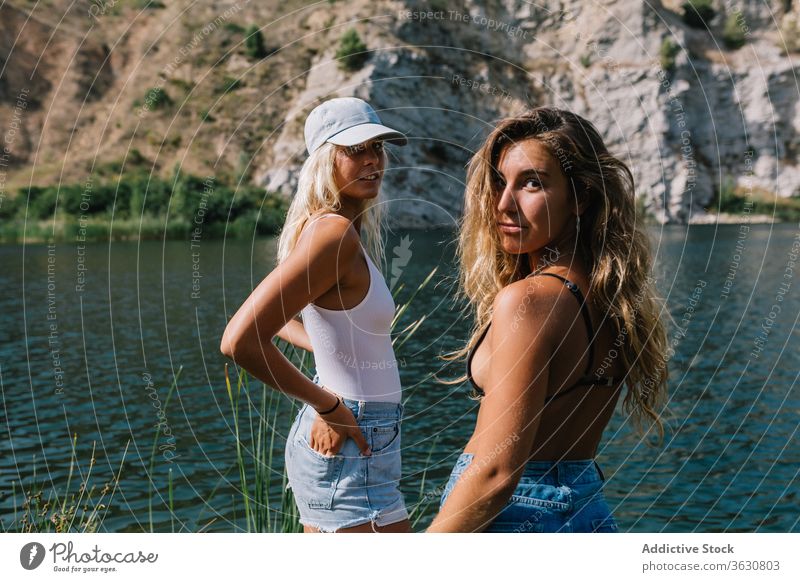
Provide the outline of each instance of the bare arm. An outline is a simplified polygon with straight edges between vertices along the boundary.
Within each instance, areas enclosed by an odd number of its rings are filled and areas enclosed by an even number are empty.
[[[309,337],[302,322],[293,318],[286,323],[286,325],[279,330],[276,335],[282,339],[292,344],[297,347],[305,350],[309,352],[313,352],[313,348]]]
[[[476,426],[475,450],[472,462],[461,475],[441,510],[428,528],[427,532],[474,532],[484,530],[505,506],[519,481],[536,435],[548,385],[549,363],[555,342],[552,327],[553,300],[543,287],[531,288],[527,279],[503,288],[496,298],[493,310],[492,327],[502,333],[494,333],[490,347],[489,372]]]
[[[220,347],[221,351],[263,382],[320,410],[330,409],[335,403],[336,397],[307,378],[279,351],[272,340],[303,307],[336,285],[343,273],[350,269],[358,257],[358,236],[346,220],[321,220],[308,224],[292,253],[261,282],[232,317],[225,330]],[[286,331],[290,333],[297,328],[293,326]]]

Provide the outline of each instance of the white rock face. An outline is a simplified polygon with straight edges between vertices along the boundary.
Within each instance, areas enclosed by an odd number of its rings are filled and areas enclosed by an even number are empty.
[[[796,157],[800,146],[800,80],[790,58],[781,52],[776,21],[799,18],[800,2],[793,2],[792,13],[783,15],[785,2],[718,2],[710,31],[690,28],[682,20],[680,2],[618,1],[533,3],[522,0],[506,0],[501,3],[474,0],[459,4],[409,1],[387,3],[379,34],[366,26],[358,30],[373,53],[366,66],[355,74],[342,73],[333,62],[336,39],[308,73],[303,94],[292,106],[278,140],[272,146],[274,163],[259,172],[260,184],[291,196],[305,153],[301,128],[306,114],[321,99],[352,94],[371,102],[385,123],[407,133],[411,143],[406,148],[392,148],[383,194],[390,203],[390,215],[397,226],[453,225],[461,212],[466,162],[497,119],[530,106],[546,104],[573,110],[596,124],[610,150],[630,165],[647,209],[662,222],[709,221],[705,211],[721,184],[729,179],[748,192],[773,192],[781,196],[800,195],[800,168]],[[735,51],[723,47],[722,32],[726,15],[741,7],[747,44]],[[672,71],[662,70],[659,53],[666,38],[680,46]]]

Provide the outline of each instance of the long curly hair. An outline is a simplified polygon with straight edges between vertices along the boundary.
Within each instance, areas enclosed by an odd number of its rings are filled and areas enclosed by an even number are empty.
[[[447,361],[462,358],[468,354],[491,319],[493,300],[502,288],[531,274],[530,263],[502,250],[496,227],[496,203],[494,179],[500,154],[511,144],[528,139],[538,140],[557,160],[574,192],[585,192],[589,198],[588,208],[582,213],[577,252],[581,253],[589,270],[590,295],[597,308],[611,318],[617,337],[618,352],[627,371],[625,382],[628,388],[622,407],[642,434],[644,425],[656,425],[659,443],[663,440],[664,426],[659,411],[666,398],[668,375],[667,363],[668,339],[661,313],[669,315],[655,289],[649,240],[637,220],[633,175],[627,165],[609,153],[598,131],[589,121],[570,111],[548,107],[539,107],[499,122],[468,164],[464,212],[459,224],[459,294],[473,313],[475,324],[466,346],[444,357]],[[464,382],[465,375],[453,382]]]

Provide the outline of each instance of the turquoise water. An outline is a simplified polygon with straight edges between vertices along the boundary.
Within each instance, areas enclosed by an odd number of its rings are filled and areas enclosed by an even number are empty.
[[[77,457],[87,466],[93,441],[98,449],[91,482],[103,484],[118,467],[125,444],[130,441],[120,486],[104,522],[106,531],[149,530],[147,504],[152,489],[156,530],[184,529],[195,531],[216,517],[208,530],[235,531],[243,527],[243,510],[233,467],[235,448],[219,343],[227,320],[274,263],[275,240],[261,239],[251,242],[202,241],[194,250],[187,241],[118,243],[6,246],[1,247],[0,373],[3,418],[0,427],[0,515],[7,524],[13,509],[11,482],[30,483],[35,466],[36,481],[63,487],[69,466],[70,435],[78,434]],[[800,367],[800,269],[787,270],[798,226],[785,224],[752,226],[748,233],[736,225],[651,228],[657,255],[656,280],[679,329],[672,329],[670,405],[673,416],[664,446],[650,449],[631,431],[620,409],[607,429],[597,458],[607,477],[606,494],[623,531],[799,531],[800,460],[798,371]],[[435,501],[474,424],[475,404],[466,398],[467,386],[438,384],[430,374],[450,379],[463,370],[435,357],[462,344],[469,328],[452,299],[454,280],[452,231],[395,232],[386,248],[390,260],[401,235],[410,237],[410,261],[396,261],[398,281],[413,289],[437,265],[436,283],[414,301],[407,321],[426,314],[423,329],[397,353],[406,396],[403,489],[410,504],[419,499],[422,471],[428,468],[421,499]],[[153,473],[148,472],[154,429],[160,422],[175,439],[161,437]],[[168,470],[174,476],[175,516],[165,509]],[[284,435],[292,420],[290,403],[284,401],[277,425]],[[160,411],[175,373],[182,366],[178,388],[167,408]],[[437,505],[431,503],[418,527],[428,524]],[[283,442],[274,443],[280,459]]]

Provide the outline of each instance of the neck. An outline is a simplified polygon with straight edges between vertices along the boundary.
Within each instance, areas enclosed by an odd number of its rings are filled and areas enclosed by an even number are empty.
[[[582,255],[579,251],[575,234],[574,229],[565,229],[567,234],[528,254],[529,265],[531,272],[540,271],[552,266],[558,266],[570,268],[583,267]]]
[[[337,213],[347,218],[352,222],[355,229],[360,235],[361,220],[363,216],[363,202],[360,200],[351,198],[347,196],[342,196],[340,200],[341,206]]]

